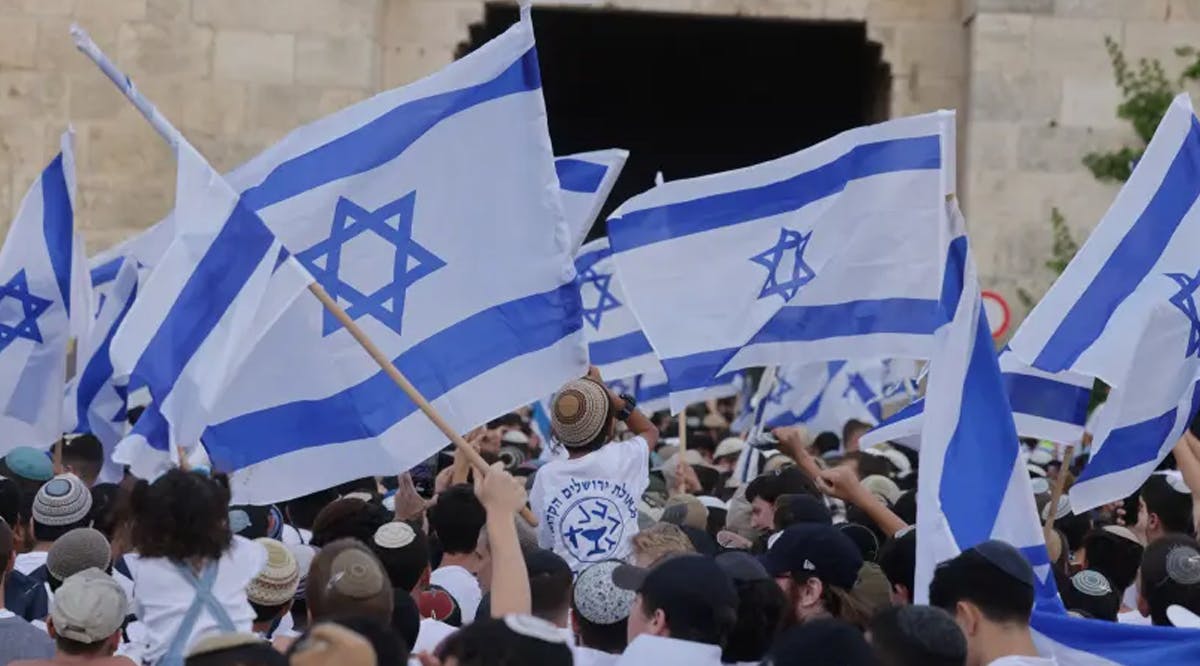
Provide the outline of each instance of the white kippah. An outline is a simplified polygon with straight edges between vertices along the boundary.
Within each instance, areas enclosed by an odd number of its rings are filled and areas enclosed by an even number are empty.
[[[412,543],[416,538],[416,534],[411,526],[403,522],[390,522],[378,527],[373,539],[375,544],[383,548],[394,549],[402,548]]]

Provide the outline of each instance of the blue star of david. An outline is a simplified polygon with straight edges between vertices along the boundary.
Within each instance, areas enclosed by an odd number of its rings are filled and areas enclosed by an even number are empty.
[[[1200,286],[1200,271],[1194,277],[1181,273],[1171,273],[1166,275],[1180,286],[1180,291],[1170,298],[1170,302],[1182,312],[1188,319],[1191,325],[1188,342],[1186,356],[1200,356],[1200,317],[1195,300],[1195,293]]]
[[[773,403],[782,405],[783,397],[795,387],[783,378],[779,378],[776,385],[767,396],[766,401],[769,403]]]
[[[758,298],[762,299],[777,294],[786,301],[790,301],[800,289],[815,277],[815,271],[804,261],[803,254],[813,233],[805,234],[781,227],[779,238],[774,246],[751,258],[753,262],[764,266],[769,273]],[[789,253],[794,254],[790,275],[781,281],[778,275],[779,269]]]
[[[54,301],[38,297],[29,291],[25,269],[21,269],[8,282],[0,287],[0,305],[6,299],[11,299],[20,303],[21,311],[21,319],[15,324],[0,322],[0,352],[4,351],[15,339],[22,338],[38,343],[44,342],[36,320],[51,307]]]
[[[412,238],[416,192],[414,191],[373,211],[369,211],[341,196],[335,208],[330,237],[295,255],[335,300],[347,303],[346,312],[354,321],[368,314],[400,335],[407,288],[447,264]],[[366,295],[340,278],[342,248],[350,241],[368,231],[395,248],[390,282]],[[340,328],[341,324],[330,312],[324,312],[323,335],[328,336]]]
[[[585,304],[583,310],[583,315],[586,321],[595,329],[599,329],[604,313],[618,308],[622,305],[611,292],[610,287],[612,279],[612,274],[598,273],[591,267],[580,273],[580,285],[588,284],[592,285],[597,293],[597,300],[594,306],[589,307]]]

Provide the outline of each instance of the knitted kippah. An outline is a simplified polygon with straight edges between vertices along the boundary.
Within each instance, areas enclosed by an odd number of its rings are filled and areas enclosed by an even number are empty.
[[[263,568],[246,588],[247,597],[251,602],[264,606],[282,606],[294,598],[299,581],[298,563],[286,546],[280,542],[270,538],[260,538],[255,540],[266,549],[267,557]]]
[[[609,401],[607,390],[597,382],[589,379],[577,379],[566,384],[555,397],[552,408],[552,429],[557,440],[568,448],[583,446],[594,440],[606,426]]]
[[[593,565],[582,571],[576,579],[572,593],[575,608],[579,615],[590,622],[602,625],[609,625],[626,620],[636,593],[618,588],[612,581],[612,573],[622,562],[611,560]]]
[[[92,506],[91,493],[83,482],[73,474],[63,474],[55,477],[43,485],[36,494],[31,512],[35,523],[47,526],[65,526],[83,521],[88,515]]]
[[[1200,583],[1200,552],[1187,545],[1172,547],[1168,552],[1166,558],[1166,572],[1168,577],[1175,582],[1184,585],[1195,585]]]
[[[416,538],[416,534],[411,526],[403,522],[394,521],[382,525],[377,529],[373,539],[374,543],[382,548],[395,549],[403,548],[413,542]]]
[[[379,593],[384,586],[385,576],[379,565],[368,553],[355,549],[351,549],[342,552],[335,556],[331,565],[329,586],[344,596],[356,599],[367,599]]]
[[[1072,587],[1079,592],[1089,596],[1104,596],[1112,593],[1111,585],[1106,577],[1098,571],[1092,570],[1083,570],[1074,575],[1071,579]]]
[[[47,555],[47,570],[57,580],[62,581],[78,572],[93,568],[103,571],[108,569],[111,559],[110,544],[102,532],[92,528],[76,528],[56,539]]]

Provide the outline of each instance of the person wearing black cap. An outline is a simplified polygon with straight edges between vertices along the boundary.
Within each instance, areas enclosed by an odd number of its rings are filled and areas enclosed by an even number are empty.
[[[763,666],[879,666],[872,651],[860,630],[849,624],[827,617],[813,620],[791,628],[780,637],[763,662]]]
[[[882,666],[963,666],[967,656],[966,641],[954,618],[943,610],[935,607],[906,605],[887,608],[876,615],[870,625],[870,641]]]
[[[743,551],[730,551],[716,556],[715,561],[734,583],[739,599],[736,622],[723,652],[723,661],[727,664],[757,664],[763,659],[774,640],[782,622],[786,600],[779,587],[756,558]]]
[[[693,666],[715,666],[722,663],[722,649],[735,625],[738,599],[733,583],[712,558],[700,555],[683,555],[666,559],[648,570],[625,564],[612,570],[613,583],[619,588],[635,592],[636,596],[630,608],[627,629],[629,645],[616,663],[621,666],[661,666],[665,663],[678,663]]]
[[[784,614],[784,625],[789,626],[824,617],[835,617],[865,630],[871,612],[850,594],[857,580],[863,561],[860,551],[853,541],[834,526],[814,523],[794,525],[781,532],[761,561],[769,575],[774,578],[786,596],[788,604]]]
[[[967,641],[967,666],[1053,666],[1055,659],[1039,657],[1033,642],[1029,625],[1035,598],[1035,575],[1031,566],[1016,548],[1002,541],[990,539],[937,566],[929,590],[930,604],[945,610],[954,616]]]

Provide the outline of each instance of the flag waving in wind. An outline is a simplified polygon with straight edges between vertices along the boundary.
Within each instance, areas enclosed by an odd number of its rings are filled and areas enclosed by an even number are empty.
[[[83,338],[90,312],[90,297],[81,242],[74,234],[74,162],[71,132],[62,135],[61,152],[50,162],[26,194],[0,251],[0,454],[21,445],[49,448],[63,433],[63,398],[69,338]]]
[[[575,261],[582,300],[585,336],[588,342],[591,364],[598,367],[603,377],[623,378],[646,372],[661,371],[661,366],[631,309],[612,261],[608,238],[600,238],[583,245]]]
[[[675,411],[694,400],[687,392],[712,382],[713,378],[741,368],[849,358],[927,357],[940,316],[937,289],[945,251],[937,235],[942,202],[954,183],[954,113],[940,112],[853,129],[798,153],[744,169],[692,179],[667,182],[625,202],[607,221],[613,256],[629,302],[669,377]]]
[[[571,247],[576,250],[582,245],[608,197],[629,156],[628,150],[609,149],[577,154],[556,158],[555,165],[568,229],[571,235]]]
[[[1200,321],[1196,301],[1200,280],[1200,206],[1200,126],[1186,93],[1175,98],[1131,176],[1102,220],[1060,277],[1034,309],[1011,342],[1012,350],[1033,366],[1050,373],[1068,370],[1103,380],[1113,388],[1098,423],[1090,462],[1070,492],[1073,506],[1082,511],[1133,494],[1170,450],[1200,406]]]

